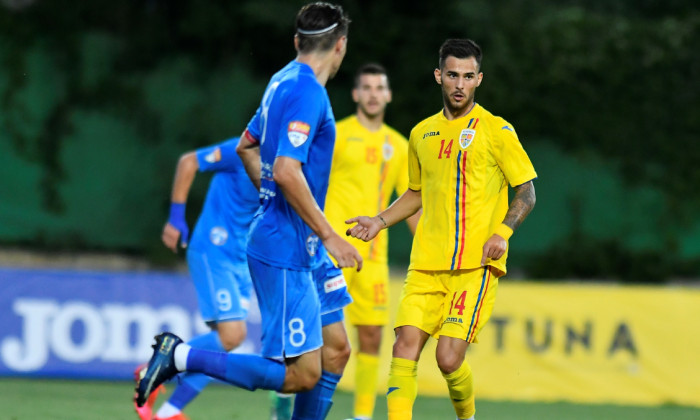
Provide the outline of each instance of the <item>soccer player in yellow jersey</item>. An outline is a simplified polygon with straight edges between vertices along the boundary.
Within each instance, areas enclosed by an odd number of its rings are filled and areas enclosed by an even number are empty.
[[[347,117],[336,124],[336,140],[325,207],[326,216],[336,232],[345,233],[347,227],[343,221],[357,214],[375,213],[386,208],[394,191],[401,195],[408,187],[408,141],[395,130],[384,123],[385,110],[392,97],[386,70],[378,64],[371,63],[360,67],[356,73],[352,97],[357,106],[355,114]],[[382,233],[367,243],[356,239],[352,242],[364,259],[363,271],[345,270],[343,274],[354,302],[345,308],[348,321],[357,328],[359,349],[356,362],[354,419],[371,419],[374,410],[377,388],[377,378],[382,328],[388,321],[388,290],[389,272],[387,258],[387,233]],[[410,229],[414,232],[419,212],[407,219]]]
[[[387,393],[389,420],[411,420],[416,393],[416,367],[423,347],[429,336],[437,338],[436,360],[447,384],[458,419],[473,419],[475,411],[472,373],[464,354],[491,315],[499,277],[505,275],[508,239],[535,205],[534,181],[537,175],[511,124],[489,112],[475,102],[475,91],[482,81],[480,46],[469,39],[449,39],[440,47],[439,66],[434,72],[436,82],[441,86],[444,107],[442,111],[422,121],[413,128],[409,141],[409,189],[387,209],[372,217],[362,216],[349,219],[347,223],[358,223],[347,230],[349,235],[369,241],[381,230],[412,214],[422,205],[423,212],[414,238],[409,269],[403,290],[395,327],[396,334]],[[508,205],[508,184],[514,189],[514,197]]]

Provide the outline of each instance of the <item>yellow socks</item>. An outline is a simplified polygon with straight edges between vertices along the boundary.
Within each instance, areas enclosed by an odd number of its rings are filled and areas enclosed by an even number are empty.
[[[463,419],[467,419],[471,417],[475,414],[475,405],[473,383],[473,379],[471,369],[468,363],[466,361],[455,371],[449,374],[443,374],[448,386],[450,397],[458,418]]]
[[[412,416],[412,407],[415,401],[417,393],[417,362],[410,360],[399,358],[392,358],[387,393],[388,420],[411,420]]]
[[[375,405],[377,390],[377,384],[379,360],[379,356],[358,352],[355,376],[354,413],[354,417],[359,418],[372,418]]]

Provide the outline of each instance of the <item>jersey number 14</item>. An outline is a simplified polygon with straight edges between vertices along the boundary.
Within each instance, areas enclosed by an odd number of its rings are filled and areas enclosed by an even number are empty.
[[[443,155],[447,158],[449,159],[451,154],[453,144],[453,140],[450,140],[446,147],[445,144],[445,139],[441,139],[440,150],[438,158],[438,159],[442,159]]]
[[[450,306],[450,314],[452,314],[453,309],[458,309],[457,315],[462,315],[465,308],[465,303],[467,291],[462,291],[458,298],[457,295],[458,292],[454,292]]]

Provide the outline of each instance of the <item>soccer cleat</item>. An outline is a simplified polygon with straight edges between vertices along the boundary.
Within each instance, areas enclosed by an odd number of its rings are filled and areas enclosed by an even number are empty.
[[[153,408],[155,404],[158,394],[167,392],[164,385],[160,385],[155,389],[147,399],[145,404],[140,408],[134,401],[134,408],[138,415],[141,420],[152,420]],[[134,377],[137,387],[139,382],[143,377],[147,370],[147,365],[145,364],[137,367],[134,373]]]
[[[167,417],[159,417],[156,415],[157,416],[152,419],[155,420],[189,420],[189,418],[183,413],[181,412],[173,416]]]
[[[140,379],[136,388],[136,403],[137,407],[143,407],[149,397],[161,384],[175,376],[178,372],[175,366],[174,357],[174,351],[177,345],[183,342],[180,338],[169,332],[159,334],[155,338],[156,344],[152,346],[154,350],[154,354],[149,361],[144,376]]]

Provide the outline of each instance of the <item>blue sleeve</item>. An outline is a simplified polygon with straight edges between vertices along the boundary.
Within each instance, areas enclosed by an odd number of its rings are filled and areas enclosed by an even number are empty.
[[[202,148],[196,150],[196,154],[199,165],[199,171],[204,172],[238,172],[242,165],[240,159],[237,154],[236,149],[239,140],[238,136],[216,145]]]
[[[257,111],[251,119],[247,126],[247,129],[252,136],[256,139],[261,139],[262,132],[261,127],[261,107],[258,107]]]
[[[302,163],[306,163],[310,146],[328,107],[327,96],[321,86],[310,83],[300,83],[292,90],[284,104],[279,132],[277,133],[279,141],[278,145],[277,156],[282,156],[294,158]]]

